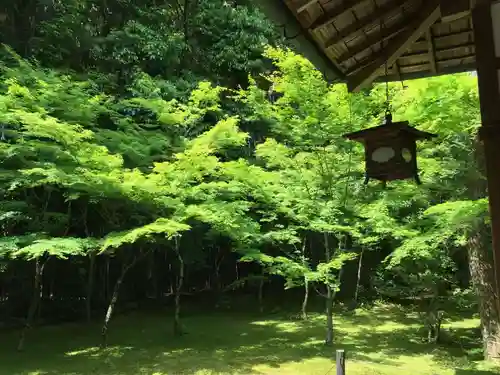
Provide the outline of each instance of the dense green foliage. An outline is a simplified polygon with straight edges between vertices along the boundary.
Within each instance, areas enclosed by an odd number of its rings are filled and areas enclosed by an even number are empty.
[[[106,345],[108,325],[114,310],[169,307],[174,317],[174,332],[180,335],[191,328],[181,323],[181,304],[206,311],[224,308],[249,310],[257,300],[260,310],[273,309],[284,302],[307,317],[308,305],[326,304],[327,326],[326,343],[335,342],[333,303],[345,301],[348,309],[379,299],[418,305],[429,331],[429,340],[438,341],[442,315],[461,309],[480,312],[486,353],[490,336],[498,334],[499,313],[492,307],[491,272],[486,190],[476,133],[480,121],[476,77],[466,74],[389,85],[395,118],[408,120],[422,129],[440,134],[437,140],[419,145],[419,162],[423,187],[408,181],[393,182],[386,188],[373,182],[364,187],[362,148],[343,139],[341,134],[380,123],[386,106],[385,87],[377,86],[362,94],[349,95],[344,85],[330,86],[308,61],[286,49],[262,15],[245,1],[111,1],[75,0],[38,7],[8,8],[0,33],[12,45],[2,50],[0,96],[0,259],[1,322],[8,326],[25,322],[18,348],[23,349],[26,331],[35,323],[104,318],[102,345]],[[30,14],[28,27],[20,14]],[[470,298],[472,285],[479,299]]]

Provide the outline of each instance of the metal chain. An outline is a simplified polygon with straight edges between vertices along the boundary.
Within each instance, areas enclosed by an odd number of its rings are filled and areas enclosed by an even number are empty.
[[[387,57],[386,55],[385,62],[385,77],[386,83],[385,81],[386,89],[386,100],[385,107],[386,105],[385,114],[386,116],[391,114],[390,95],[389,89],[388,70],[388,64]],[[383,48],[384,30],[384,25],[383,18],[381,18],[380,21],[380,46],[381,54],[384,54]]]
[[[346,172],[347,177],[344,195],[344,200],[343,204],[344,210],[347,206],[349,195],[349,190],[351,170],[352,165],[353,147],[353,142],[350,142],[349,145],[348,157],[347,174]],[[352,132],[353,125],[353,121],[352,98],[352,94],[348,93],[349,98],[348,102],[349,108],[349,132]]]

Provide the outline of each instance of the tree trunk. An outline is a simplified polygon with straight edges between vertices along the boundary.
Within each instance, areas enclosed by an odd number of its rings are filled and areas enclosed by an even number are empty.
[[[487,244],[489,238],[487,229],[483,225],[469,234],[468,242],[469,264],[471,277],[474,289],[478,298],[483,340],[484,357],[487,359],[500,358],[500,315],[497,308],[496,299],[497,299],[494,272],[492,265],[492,257],[491,250]]]
[[[365,251],[364,248],[363,248],[360,254],[358,265],[357,278],[355,291],[354,300],[354,301],[357,306],[359,292],[360,282],[361,277],[362,263],[364,252]]]
[[[122,271],[119,277],[114,286],[113,292],[105,317],[101,333],[101,347],[105,348],[107,344],[107,337],[109,322],[111,318],[116,304],[118,300],[120,288],[127,273],[137,262],[139,258],[135,255],[133,259],[128,265],[124,262],[122,267]]]
[[[183,334],[182,326],[180,321],[181,301],[181,294],[184,281],[184,261],[180,252],[179,239],[175,237],[175,249],[177,256],[179,264],[179,274],[177,279],[177,283],[175,293],[175,300],[174,323],[174,335],[179,336]]]
[[[301,313],[301,314],[303,320],[307,320],[308,319],[307,310],[309,295],[309,282],[307,278],[308,277],[304,277],[304,296],[302,304]]]
[[[214,267],[215,271],[215,289],[214,287],[218,298],[222,288],[222,284],[220,274],[220,268],[222,264],[224,258],[224,254],[219,258],[218,254],[222,253],[220,247],[217,256],[216,254]]]
[[[148,271],[148,297],[157,300],[159,295],[158,292],[158,284],[156,268],[156,254],[153,250],[149,258]]]
[[[95,261],[96,255],[94,251],[91,251],[89,258],[89,268],[87,284],[86,297],[86,318],[88,323],[90,323],[92,319],[92,302],[93,290],[95,271]]]
[[[330,285],[327,285],[326,307],[326,311],[327,319],[326,326],[327,330],[326,331],[326,335],[325,344],[328,345],[332,345],[333,343],[333,300],[334,294],[332,289]]]
[[[308,316],[307,315],[307,310],[309,295],[309,281],[306,275],[304,275],[304,296],[301,309],[301,315],[303,320],[307,320]],[[304,240],[302,248],[302,262],[304,267],[307,268],[306,253],[305,255],[307,237],[305,237]]]
[[[25,339],[27,332],[31,327],[40,303],[41,287],[41,281],[43,273],[44,268],[48,260],[43,262],[38,258],[36,258],[35,263],[35,271],[33,293],[32,298],[28,312],[27,318],[23,329],[20,336],[17,348],[18,351],[22,351],[24,348]]]
[[[326,283],[327,288],[326,303],[326,314],[327,318],[326,325],[326,334],[325,345],[333,345],[333,308],[334,292],[329,282]],[[331,257],[328,238],[328,234],[324,233],[325,258],[326,263],[330,262]]]
[[[263,299],[263,295],[264,279],[264,275],[262,275],[262,279],[259,281],[258,296],[259,310],[262,314],[264,310]]]
[[[35,325],[39,323],[42,317],[42,311],[44,299],[44,295],[46,292],[44,286],[44,279],[43,275],[44,274],[40,275],[39,288],[39,294],[38,307],[36,310],[36,315],[32,323],[32,324],[36,324]]]
[[[217,254],[215,255],[214,268],[215,272],[213,278],[210,275],[210,290],[213,292],[215,305],[218,306],[221,300],[223,292],[223,282],[221,277],[220,270],[224,258],[224,254],[223,249],[219,247]]]

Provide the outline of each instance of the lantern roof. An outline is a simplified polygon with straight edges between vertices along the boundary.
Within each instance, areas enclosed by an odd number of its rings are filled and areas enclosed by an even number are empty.
[[[350,91],[357,91],[379,79],[396,81],[475,70],[476,66],[476,59],[471,10],[477,0],[255,0],[270,19],[285,29],[285,35],[297,51],[306,57],[332,82],[346,82]]]
[[[430,139],[436,137],[437,135],[427,132],[419,130],[409,125],[409,121],[393,122],[390,121],[382,125],[361,130],[343,135],[344,138],[361,142],[384,138],[390,138],[402,136],[412,138],[416,140]]]

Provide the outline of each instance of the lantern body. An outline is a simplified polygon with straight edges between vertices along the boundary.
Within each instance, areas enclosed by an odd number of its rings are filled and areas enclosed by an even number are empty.
[[[389,116],[386,123],[380,126],[344,135],[346,138],[360,142],[365,146],[365,153],[366,175],[367,180],[372,179],[376,179],[384,182],[389,181],[414,178],[419,182],[417,160],[416,141],[422,139],[428,139],[436,136],[430,133],[420,131],[410,126],[408,122],[392,122]]]

